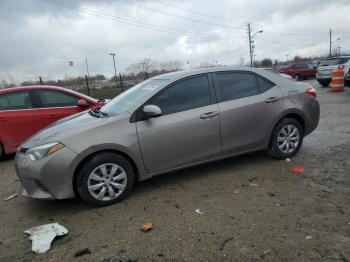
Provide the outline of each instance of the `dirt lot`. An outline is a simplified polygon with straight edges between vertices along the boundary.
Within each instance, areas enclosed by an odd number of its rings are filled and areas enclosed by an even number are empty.
[[[132,195],[121,203],[103,208],[91,208],[76,200],[52,201],[39,201],[17,197],[8,201],[2,200],[17,190],[19,183],[14,171],[13,156],[0,163],[1,186],[0,191],[0,261],[350,261],[350,93],[349,89],[344,93],[330,93],[328,89],[318,88],[318,97],[321,104],[321,119],[318,129],[306,138],[300,153],[289,162],[273,160],[263,152],[251,154],[158,177],[137,185]],[[31,253],[31,242],[22,232],[30,227],[57,221],[69,229],[68,235],[55,240],[51,250],[45,254],[39,255]],[[139,230],[140,224],[150,222],[154,224],[154,230],[145,233]],[[75,257],[75,253],[88,247],[92,254]],[[295,166],[301,166],[305,168],[304,174],[296,174],[291,171]],[[195,213],[196,208],[204,214]]]

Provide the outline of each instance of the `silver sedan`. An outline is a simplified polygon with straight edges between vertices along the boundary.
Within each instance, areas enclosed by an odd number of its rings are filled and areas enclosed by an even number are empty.
[[[156,76],[133,87],[118,96],[101,108],[74,115],[59,121],[38,133],[24,143],[19,149],[16,155],[16,169],[22,184],[22,195],[33,198],[48,199],[61,199],[79,196],[90,205],[106,205],[119,201],[132,191],[135,182],[142,181],[167,172],[258,150],[267,150],[274,157],[280,159],[294,156],[299,150],[305,137],[317,127],[319,119],[319,106],[314,89],[307,83],[293,82],[283,77],[265,70],[241,67],[203,69],[177,72]]]

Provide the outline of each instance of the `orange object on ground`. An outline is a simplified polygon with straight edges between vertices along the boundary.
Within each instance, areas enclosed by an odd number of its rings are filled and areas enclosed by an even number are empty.
[[[332,73],[331,91],[334,92],[340,92],[344,91],[344,71],[340,70],[334,70]]]
[[[304,168],[302,167],[296,167],[291,170],[295,173],[303,173],[304,172]]]
[[[144,231],[148,231],[152,229],[153,229],[153,224],[151,223],[144,223],[146,224],[142,224],[140,227],[141,230]]]

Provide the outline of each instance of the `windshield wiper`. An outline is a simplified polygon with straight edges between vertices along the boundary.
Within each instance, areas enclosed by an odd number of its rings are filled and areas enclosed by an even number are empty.
[[[89,114],[95,117],[103,117],[101,116],[106,117],[108,116],[108,114],[100,110],[100,108],[94,108],[96,109],[91,109],[89,112]]]

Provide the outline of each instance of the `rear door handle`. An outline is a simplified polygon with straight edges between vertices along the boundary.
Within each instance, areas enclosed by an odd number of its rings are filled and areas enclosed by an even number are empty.
[[[279,99],[279,97],[272,97],[268,98],[264,101],[267,103],[273,103],[278,101]]]
[[[200,118],[203,119],[209,119],[213,118],[219,114],[218,111],[212,111],[214,112],[209,112],[201,115]]]

